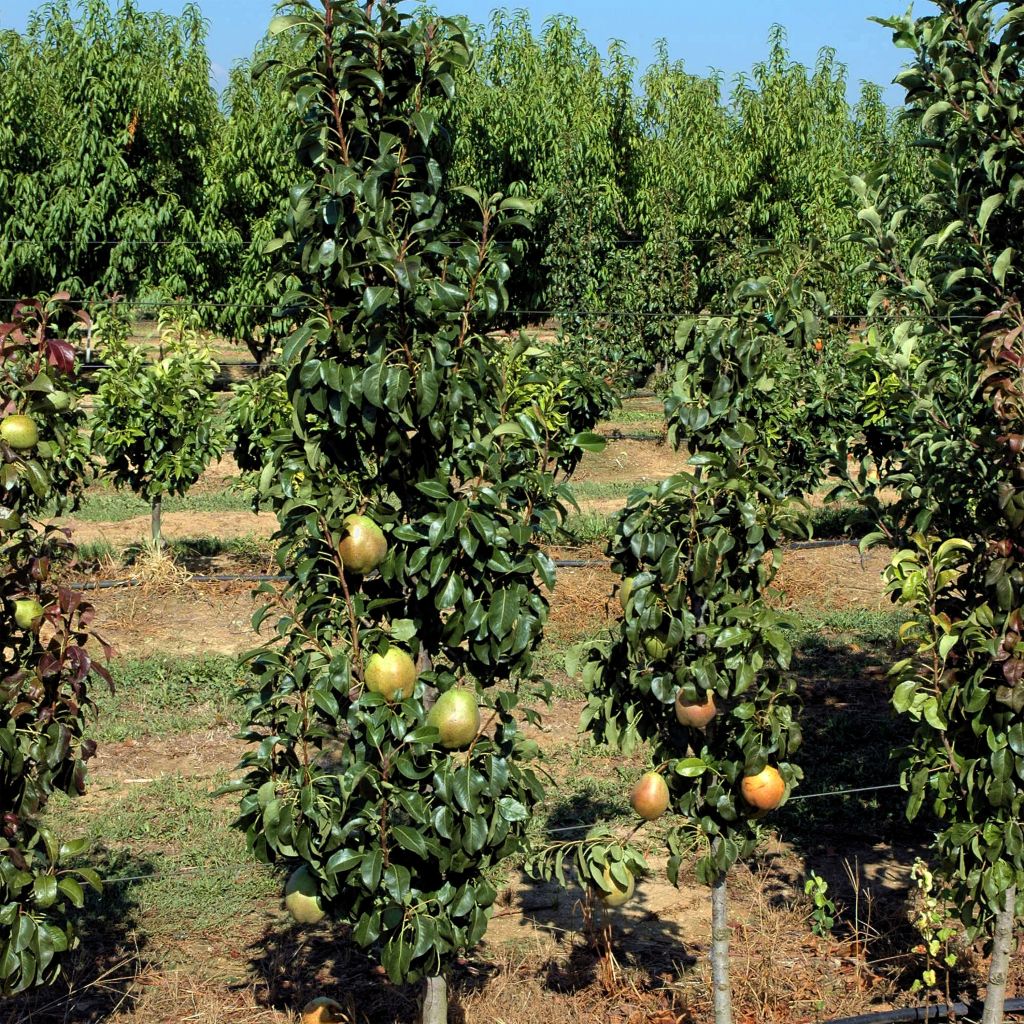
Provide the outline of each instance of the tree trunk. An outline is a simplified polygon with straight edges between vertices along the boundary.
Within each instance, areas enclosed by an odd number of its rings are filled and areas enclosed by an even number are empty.
[[[446,983],[443,977],[435,976],[426,979],[426,986],[421,1019],[421,1024],[448,1024],[448,1004]]]
[[[162,549],[162,532],[161,525],[162,499],[158,497],[154,499],[152,503],[151,526],[151,537],[154,550],[159,554]]]
[[[712,944],[711,951],[714,1016],[715,1024],[732,1024],[731,985],[729,975],[729,942],[730,934],[727,918],[727,898],[726,875],[721,874],[712,888]],[[716,845],[721,840],[715,839]]]
[[[1004,1017],[1004,1009],[1008,972],[1013,945],[1015,920],[1016,886],[1011,886],[1006,893],[1003,909],[996,916],[992,955],[982,1024],[1002,1024]]]

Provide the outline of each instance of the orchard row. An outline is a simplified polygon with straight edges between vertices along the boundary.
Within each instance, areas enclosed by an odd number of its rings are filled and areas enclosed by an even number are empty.
[[[287,579],[252,620],[262,643],[248,658],[239,824],[255,857],[288,872],[287,903],[298,917],[331,917],[398,982],[425,981],[424,1022],[445,1021],[445,973],[484,937],[497,897],[492,870],[520,854],[535,874],[564,881],[568,864],[613,903],[627,898],[646,862],[638,841],[597,824],[582,840],[531,844],[528,824],[544,798],[543,770],[528,732],[551,689],[536,667],[556,572],[539,538],[554,535],[572,499],[566,480],[594,438],[614,333],[581,317],[556,363],[525,339],[506,347],[492,330],[512,309],[516,257],[539,209],[503,176],[494,189],[452,188],[459,155],[445,124],[473,62],[472,40],[459,20],[410,17],[391,4],[302,0],[271,23],[295,159],[274,243],[261,250],[286,334],[275,357],[278,421],[250,449],[261,502],[278,515],[278,562]],[[910,192],[898,145],[849,181],[860,209],[842,243],[858,252],[850,297],[863,332],[851,343],[833,264],[801,236],[763,263],[740,247],[731,273],[708,250],[687,266],[712,272],[723,308],[665,318],[658,348],[637,334],[638,363],[669,362],[674,383],[665,405],[671,442],[689,452],[690,470],[632,494],[608,550],[623,583],[621,620],[573,656],[589,697],[581,725],[595,743],[648,755],[651,769],[632,800],[642,823],[672,808],[665,849],[672,882],[695,848],[697,877],[712,890],[715,1020],[731,1021],[726,893],[730,868],[756,849],[758,820],[799,786],[800,709],[783,615],[768,594],[789,538],[808,534],[807,495],[823,487],[857,501],[875,529],[865,542],[891,546],[890,591],[906,613],[907,657],[893,666],[895,709],[915,723],[914,741],[900,754],[911,819],[927,807],[937,823],[934,862],[966,935],[992,951],[985,1021],[1001,1021],[1007,965],[1024,899],[1024,424],[1024,311],[1020,297],[1022,11],[987,0],[940,0],[938,16],[886,22],[912,54],[903,127],[921,155]],[[74,480],[72,402],[36,436],[17,418],[4,440],[4,654],[16,668],[4,680],[5,768],[19,808],[5,825],[0,975],[12,991],[53,977],[72,934],[60,905],[81,900],[81,886],[38,815],[53,788],[80,788],[85,729],[88,615],[70,592],[48,593],[49,566],[33,525],[59,472]],[[39,306],[5,329],[3,354],[15,418],[67,385],[74,353],[49,333]],[[678,204],[699,210],[699,178]],[[490,107],[485,122],[497,131],[504,114]],[[750,180],[763,185],[775,176],[760,166]],[[565,230],[579,252],[586,232]]]

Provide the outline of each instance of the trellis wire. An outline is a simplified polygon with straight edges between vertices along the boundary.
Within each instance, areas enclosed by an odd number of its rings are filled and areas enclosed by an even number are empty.
[[[117,877],[103,880],[104,885],[127,884],[166,878],[178,878],[201,872],[205,874],[226,873],[258,866],[257,862],[249,861],[208,867],[191,867],[173,871],[161,872],[157,871],[142,875]],[[903,788],[898,784],[882,784],[877,786],[843,790],[829,791],[812,794],[798,794],[790,797],[788,802],[828,797],[843,797],[862,793]],[[547,835],[564,834],[590,830],[606,823],[604,821],[591,823],[545,829]]]
[[[281,583],[290,581],[291,576],[263,574],[197,574],[189,576],[189,582],[200,584],[229,583]],[[71,585],[71,589],[80,592],[87,592],[143,586],[145,581],[138,579],[125,579],[123,580],[111,580],[89,581]],[[610,559],[558,559],[553,561],[556,568],[567,569],[610,568],[612,564]],[[813,542],[798,542],[784,546],[791,550],[800,550],[859,546],[856,540],[824,540]]]

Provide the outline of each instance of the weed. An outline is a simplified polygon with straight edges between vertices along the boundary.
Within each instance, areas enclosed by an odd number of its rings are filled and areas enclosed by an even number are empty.
[[[804,889],[805,894],[811,898],[813,905],[810,917],[813,933],[823,938],[829,937],[834,927],[838,911],[835,903],[828,895],[828,882],[812,870],[805,884]]]

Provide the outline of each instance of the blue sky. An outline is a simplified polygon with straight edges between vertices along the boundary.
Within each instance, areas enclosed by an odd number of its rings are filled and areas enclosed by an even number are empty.
[[[873,15],[886,16],[905,10],[909,0],[621,0],[519,0],[507,6],[529,9],[537,28],[551,15],[566,14],[577,18],[592,41],[603,49],[611,38],[621,38],[643,67],[650,60],[656,39],[666,37],[672,57],[684,60],[689,70],[699,74],[712,66],[731,77],[765,56],[770,26],[775,22],[786,26],[794,58],[811,65],[820,47],[831,44],[848,68],[852,84],[867,79],[886,86],[902,65],[906,52],[894,49],[888,31],[866,20]],[[208,45],[216,79],[223,81],[225,67],[248,55],[268,24],[274,8],[273,0],[198,0],[210,27]],[[497,4],[490,0],[434,0],[441,13],[464,13],[483,23]],[[0,0],[0,27],[23,29],[28,12],[38,5],[34,0]],[[141,7],[179,13],[184,0],[141,0]],[[899,103],[900,91],[893,88],[885,93],[890,102]],[[914,6],[922,15],[932,5],[920,0]]]

